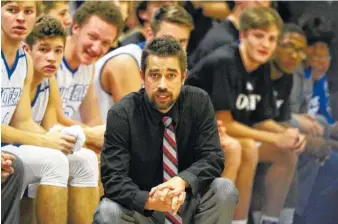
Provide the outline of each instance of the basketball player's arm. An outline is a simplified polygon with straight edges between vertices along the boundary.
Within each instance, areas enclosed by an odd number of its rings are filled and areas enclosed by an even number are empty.
[[[98,99],[96,95],[94,83],[94,68],[92,74],[92,79],[86,95],[84,99],[79,108],[81,119],[85,125],[91,126],[95,126],[103,124],[100,114],[99,110],[99,106]]]
[[[1,129],[1,134],[2,142],[13,144],[19,144],[36,145],[40,146],[44,145],[47,140],[44,136],[45,131],[42,127],[32,120],[32,117],[30,101],[30,89],[32,79],[33,71],[32,61],[29,55],[27,53],[28,72],[25,81],[22,93],[20,100],[11,120],[10,125],[2,124]]]
[[[103,83],[103,87],[105,91],[110,93],[112,97],[113,102],[116,102],[129,93],[138,91],[141,87],[141,79],[140,75],[139,68],[135,59],[128,55],[124,54],[125,55],[120,55],[110,60],[103,69],[102,78],[101,82],[106,82],[108,83]]]
[[[55,107],[55,99],[57,96],[55,93],[55,91],[51,91],[53,89],[57,88],[56,83],[57,82],[51,82],[51,78],[50,77],[49,82],[50,88],[50,93],[48,101],[48,104],[43,118],[41,124],[41,126],[48,130],[54,126],[54,125],[58,124],[57,119],[57,115]]]
[[[50,94],[53,95],[53,103],[54,105],[57,118],[57,122],[64,126],[80,125],[82,127],[87,127],[87,126],[82,124],[79,122],[73,120],[64,115],[63,111],[62,106],[61,94],[60,94],[57,82],[55,78],[56,77],[53,77],[49,79],[50,83]]]
[[[32,116],[30,98],[31,85],[33,74],[33,64],[32,60],[28,54],[26,54],[27,60],[28,72],[25,81],[21,97],[18,105],[13,115],[13,117],[10,124],[11,126],[18,129],[35,133],[46,133],[46,130],[41,127],[40,125],[33,121]]]
[[[48,105],[47,111],[42,123],[43,127],[47,129],[58,123],[64,126],[80,125],[83,129],[86,136],[86,144],[92,145],[96,148],[101,148],[103,143],[103,137],[105,129],[105,125],[94,127],[89,127],[81,123],[68,118],[64,114],[62,110],[61,102],[61,98],[58,86],[55,77],[49,78],[50,84],[50,101]],[[93,147],[88,147],[91,148]]]
[[[266,143],[275,144],[276,144],[277,140],[277,138],[276,134],[269,131],[258,130],[250,127],[234,120],[232,116],[231,111],[216,111],[216,116],[217,120],[221,120],[225,126],[227,131],[227,134],[234,137],[241,138],[251,138],[257,141]]]

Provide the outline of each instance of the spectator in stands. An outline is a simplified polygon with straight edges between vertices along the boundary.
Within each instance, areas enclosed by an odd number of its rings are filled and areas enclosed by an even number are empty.
[[[309,104],[309,113],[313,116],[317,116],[317,119],[324,120],[319,118],[319,116],[326,119],[326,124],[321,121],[322,125],[327,126],[327,124],[333,125],[336,121],[333,119],[329,105],[329,96],[328,85],[327,81],[326,74],[330,66],[330,62],[331,58],[329,49],[334,37],[332,24],[320,17],[312,17],[302,23],[304,31],[305,31],[310,44],[307,50],[307,57],[306,63],[305,78],[312,78],[313,83],[313,94],[312,99]],[[338,133],[338,127],[337,130]]]
[[[24,171],[24,166],[22,162],[18,157],[5,152],[1,152],[1,223],[6,224],[20,224],[20,203],[21,193],[23,185]]]
[[[101,156],[102,162],[102,179],[105,190],[105,194],[94,216],[94,223],[120,223],[125,220],[140,223],[230,223],[237,200],[237,192],[235,187],[229,179],[219,178],[224,167],[224,157],[220,144],[214,112],[209,97],[204,91],[188,86],[182,87],[185,79],[187,59],[185,51],[178,41],[170,37],[152,39],[143,51],[141,63],[141,74],[145,88],[122,99],[111,108],[108,113],[105,142]]]
[[[270,1],[235,1],[234,6],[231,12],[228,16],[227,19],[216,25],[208,31],[208,32],[200,42],[199,45],[194,52],[189,58],[188,63],[188,68],[190,69],[200,60],[205,56],[212,52],[216,49],[224,44],[228,44],[239,40],[239,19],[242,12],[245,8],[257,6],[268,7],[272,6]]]
[[[283,31],[271,64],[272,68],[271,75],[272,85],[276,99],[277,114],[276,121],[284,123],[284,125],[299,128],[300,127],[293,122],[289,122],[292,118],[290,103],[290,96],[293,84],[293,78],[292,76],[296,70],[301,64],[306,57],[307,41],[304,31],[297,24],[286,24]],[[300,161],[298,165],[298,177],[296,181],[297,186],[300,191],[298,191],[298,196],[293,193],[288,197],[285,206],[290,212],[294,212],[296,204],[297,206],[297,214],[301,214],[308,201],[311,191],[321,163],[325,162],[330,152],[330,143],[321,137],[307,135],[307,146],[304,153],[300,156]],[[282,223],[293,223],[292,219],[283,221]]]
[[[141,26],[140,29],[137,29],[138,31],[133,32],[126,36],[121,40],[121,44],[122,46],[130,44],[136,44],[140,42],[144,42],[146,39],[146,30],[150,28],[150,22],[153,15],[157,10],[158,9],[164,5],[171,4],[176,4],[176,1],[141,1],[137,3],[136,4],[136,8],[135,12],[138,20]]]
[[[213,26],[219,20],[225,20],[229,14],[230,10],[226,1],[184,1],[184,7],[192,17],[194,22],[194,29],[191,33],[187,50],[188,58],[195,50],[205,35]]]
[[[307,50],[307,59],[305,65],[298,69],[294,82],[293,93],[298,93],[293,95],[291,99],[294,103],[296,109],[300,108],[304,115],[298,115],[298,120],[294,119],[294,123],[299,125],[301,129],[309,133],[309,135],[319,135],[321,139],[325,144],[330,146],[332,150],[337,150],[338,146],[335,136],[335,128],[329,125],[327,121],[322,116],[318,116],[318,106],[310,101],[317,101],[317,94],[321,95],[325,101],[324,87],[324,83],[318,83],[313,86],[313,82],[318,76],[323,78],[321,74],[325,74],[329,65],[329,53],[327,48],[333,39],[331,23],[319,17],[305,15],[301,25],[309,43]],[[335,223],[334,212],[336,206],[330,202],[336,200],[331,193],[337,191],[338,187],[336,179],[337,173],[337,165],[338,153],[331,152],[327,157],[325,164],[321,167],[309,158],[302,156],[299,162],[299,167],[302,167],[299,173],[300,177],[304,171],[300,187],[302,191],[299,198],[298,207],[296,211],[295,223],[317,223],[320,221],[327,222],[329,221]],[[303,97],[301,92],[296,92],[303,89],[307,91],[307,97]],[[322,110],[325,111],[325,103],[322,102]],[[311,142],[312,148],[317,142]],[[313,87],[322,87],[315,90]],[[325,214],[322,213],[325,209]],[[313,58],[317,56],[321,57]]]
[[[274,57],[272,61],[272,67],[271,78],[273,81],[273,85],[274,93],[276,97],[278,114],[275,119],[279,122],[289,122],[297,128],[302,128],[298,125],[295,125],[295,121],[292,121],[292,116],[290,104],[290,97],[293,86],[293,75],[306,57],[307,41],[304,31],[296,24],[287,24],[285,27],[280,40]],[[311,140],[319,139],[323,136],[313,136],[309,135],[307,139],[312,141],[308,144],[313,149],[307,152],[322,160],[327,157],[329,150],[322,150],[325,148],[330,148],[330,142],[325,143],[324,139],[316,143]]]
[[[64,29],[68,29],[72,23],[72,19],[70,14],[69,11],[69,1],[43,1],[43,10],[45,14],[49,15],[54,17],[60,21]]]
[[[188,75],[187,84],[201,87],[209,93],[216,112],[216,117],[223,122],[230,136],[250,138],[258,142],[259,148],[258,153],[260,162],[272,163],[266,175],[264,182],[264,195],[262,213],[258,217],[256,223],[278,223],[294,172],[296,166],[298,154],[303,151],[306,143],[305,138],[297,129],[286,129],[272,120],[275,115],[275,103],[271,85],[269,60],[275,50],[283,23],[277,12],[273,9],[262,7],[252,7],[244,10],[240,18],[240,45],[224,45],[200,61]],[[239,223],[246,223],[247,213],[240,217]],[[249,204],[251,194],[247,193],[249,197],[242,201],[243,204]],[[244,188],[243,191],[248,192],[249,190]]]
[[[333,124],[334,122],[328,110],[328,99],[325,90],[325,74],[329,67],[330,62],[330,58],[328,49],[329,45],[333,38],[332,28],[329,21],[326,21],[319,17],[311,17],[305,19],[301,25],[309,42],[309,46],[307,50],[307,57],[306,64],[298,69],[297,73],[294,77],[294,86],[292,90],[291,101],[291,108],[294,113],[293,118],[299,125],[302,130],[310,135],[319,136],[323,136],[327,138],[338,138],[338,125],[330,126],[329,123]],[[321,81],[315,80],[321,77]],[[323,116],[318,112],[322,111]],[[319,57],[315,56],[320,53]],[[317,89],[314,89],[314,84]]]

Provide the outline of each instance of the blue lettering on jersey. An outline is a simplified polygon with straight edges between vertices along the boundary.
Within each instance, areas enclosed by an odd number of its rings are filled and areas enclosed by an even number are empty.
[[[19,102],[22,91],[22,89],[20,88],[1,88],[1,107],[3,107],[16,106]]]
[[[75,112],[74,108],[70,106],[67,106],[63,108],[63,113],[64,111],[65,116],[69,117],[75,113]]]
[[[89,87],[89,85],[85,85],[78,84],[74,85],[73,85],[68,88],[60,88],[60,92],[63,99],[63,101],[80,102],[82,102],[85,97],[86,94]]]

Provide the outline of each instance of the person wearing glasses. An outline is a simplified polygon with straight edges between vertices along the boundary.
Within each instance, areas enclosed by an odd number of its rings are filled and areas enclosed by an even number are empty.
[[[297,173],[298,171],[299,184],[298,188],[302,189],[297,196],[297,205],[294,223],[316,223],[320,222],[324,223],[332,221],[332,211],[335,210],[329,206],[332,199],[331,189],[336,192],[338,182],[334,179],[337,175],[335,164],[337,164],[338,154],[330,151],[337,148],[337,141],[334,140],[334,126],[325,125],[325,119],[318,116],[318,110],[319,106],[310,101],[314,99],[318,100],[316,96],[316,89],[317,80],[323,79],[329,66],[330,58],[328,47],[332,39],[332,30],[326,20],[316,17],[307,17],[300,26],[302,30],[298,32],[298,38],[292,38],[287,41],[295,43],[293,47],[286,47],[283,36],[277,49],[274,61],[281,68],[286,69],[287,61],[299,62],[302,57],[305,62],[296,64],[298,68],[290,69],[289,72],[293,74],[293,86],[289,101],[292,114],[290,124],[299,128],[302,132],[307,134],[308,146],[303,154],[299,157]],[[304,42],[305,37],[309,45],[301,51],[300,44]],[[287,57],[286,52],[289,52],[289,60],[282,60]],[[304,59],[304,51],[307,57]],[[319,164],[318,159],[322,161]],[[298,54],[296,54],[298,48]]]
[[[276,49],[275,54],[271,63],[272,72],[271,73],[272,85],[276,99],[276,106],[278,110],[277,116],[275,120],[288,126],[291,126],[302,129],[293,119],[290,106],[290,96],[293,85],[293,74],[306,58],[307,42],[306,34],[301,27],[295,24],[286,24],[283,31]],[[321,165],[327,158],[330,152],[331,147],[330,143],[323,138],[307,134],[307,145],[305,149],[305,153],[300,155],[296,178],[298,178],[298,187],[296,184],[291,187],[289,193],[285,206],[289,212],[295,213],[294,212],[297,205],[297,213],[301,214],[308,201],[316,176]],[[298,188],[303,190],[298,195],[296,190]],[[291,224],[292,220],[286,220],[289,222],[282,222]],[[295,114],[297,116],[301,116],[303,115]],[[292,200],[296,198],[299,200]]]
[[[214,52],[203,59],[189,72],[186,83],[206,90],[209,94],[215,110],[217,119],[223,122],[229,135],[238,138],[249,138],[255,140],[258,150],[258,162],[272,164],[261,180],[256,180],[257,184],[265,185],[261,188],[265,197],[258,197],[262,205],[254,208],[254,223],[273,224],[282,223],[285,212],[283,208],[286,196],[296,168],[298,154],[302,153],[306,144],[305,137],[296,129],[286,129],[273,120],[275,116],[275,104],[270,76],[270,65],[269,61],[275,51],[283,25],[283,21],[274,9],[263,7],[254,7],[243,10],[240,19],[240,43],[232,45],[223,45]],[[251,195],[251,188],[249,184],[252,179],[246,178],[247,188],[240,189],[240,198],[239,205],[245,205],[241,216],[235,217],[236,223],[247,223],[248,211]],[[247,198],[242,197],[247,194]],[[255,203],[256,199],[251,201]]]
[[[310,135],[329,138],[338,140],[338,125],[334,125],[335,121],[332,119],[332,115],[330,112],[326,77],[326,73],[330,65],[330,59],[329,46],[333,38],[332,24],[319,17],[310,17],[303,20],[301,26],[308,41],[308,46],[306,50],[307,59],[306,59],[304,64],[298,69],[294,77],[294,84],[290,98],[291,102],[291,111],[294,113],[293,118],[300,126],[303,131]]]

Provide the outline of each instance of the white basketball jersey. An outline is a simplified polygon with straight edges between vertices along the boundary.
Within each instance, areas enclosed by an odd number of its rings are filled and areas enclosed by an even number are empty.
[[[99,100],[100,112],[101,118],[105,123],[106,121],[107,113],[110,108],[113,104],[115,102],[113,102],[111,94],[106,92],[103,88],[101,84],[101,73],[103,69],[106,64],[110,59],[123,54],[128,55],[129,55],[133,58],[134,58],[139,68],[142,66],[140,65],[141,61],[142,49],[137,45],[133,44],[129,44],[129,45],[124,46],[117,49],[108,53],[97,61],[95,65],[95,71],[94,82],[96,94]]]
[[[1,53],[2,62],[1,67],[1,116],[2,124],[9,124],[17,106],[19,102],[22,92],[24,85],[25,79],[27,75],[27,62],[26,55],[23,49],[20,47],[17,52],[15,60],[11,69],[8,65],[2,50]]]
[[[72,117],[78,110],[85,97],[92,79],[93,65],[80,65],[77,69],[73,70],[71,69],[65,59],[64,57],[62,62],[56,74],[56,77],[61,96],[62,100],[62,105],[64,114],[68,117]]]
[[[41,124],[41,120],[42,121],[46,111],[49,99],[50,93],[50,88],[49,81],[50,80],[46,79],[38,86],[36,93],[36,94],[31,104],[32,112],[32,117],[35,122],[39,124]]]

